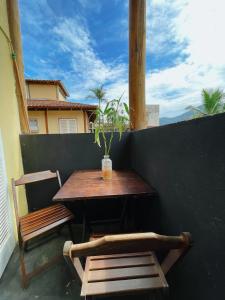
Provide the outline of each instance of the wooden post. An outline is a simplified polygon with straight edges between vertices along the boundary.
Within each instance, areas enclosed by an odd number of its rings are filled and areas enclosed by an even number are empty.
[[[84,131],[86,134],[87,130],[87,124],[86,111],[83,111],[84,125]]]
[[[22,132],[27,133],[29,132],[29,125],[27,108],[26,97],[25,87],[24,70],[23,62],[22,47],[21,38],[20,25],[20,21],[17,0],[7,0],[8,19],[10,34],[13,62],[15,76],[16,88],[16,92],[17,96],[20,119],[21,128]]]
[[[132,130],[137,130],[142,129],[147,127],[147,123],[145,103],[145,78],[146,56],[146,0],[129,0],[129,94],[130,116],[130,125]]]
[[[50,133],[49,132],[48,123],[48,113],[47,109],[43,112],[45,112],[45,120],[46,134]]]

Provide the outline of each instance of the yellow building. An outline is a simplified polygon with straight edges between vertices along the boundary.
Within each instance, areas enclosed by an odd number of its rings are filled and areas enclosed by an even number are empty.
[[[30,127],[31,133],[41,134],[72,133],[82,133],[89,132],[90,124],[94,117],[93,111],[97,108],[95,105],[77,103],[66,101],[69,94],[63,84],[60,80],[42,80],[26,79],[26,88],[28,111]]]
[[[27,114],[24,103],[23,90],[25,91],[24,85],[23,72],[21,43],[20,36],[18,10],[16,1],[2,0],[0,2],[0,81],[0,278],[14,248],[16,240],[16,230],[13,205],[11,183],[11,178],[19,178],[23,173],[19,136],[20,132],[29,132]],[[26,197],[23,189],[19,189],[20,209],[20,213],[24,215],[27,211]],[[11,17],[11,19],[8,18],[8,13]]]

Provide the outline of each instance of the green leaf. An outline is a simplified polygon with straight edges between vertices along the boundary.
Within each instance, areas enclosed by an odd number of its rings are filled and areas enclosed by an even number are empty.
[[[198,107],[191,106],[187,106],[189,107],[185,108],[193,111],[193,118],[197,118],[209,115],[212,115],[225,111],[224,99],[225,97],[223,90],[219,89],[203,89],[202,92],[202,103],[203,108],[199,109]]]
[[[222,102],[223,98],[224,100],[224,95],[223,91],[219,89],[213,90],[209,90],[203,89],[202,92],[203,103],[205,112],[208,114],[215,114],[221,112]]]
[[[95,131],[95,143],[97,143],[99,147],[101,147],[100,138],[99,133],[100,135],[100,128],[96,128]]]
[[[122,134],[129,126],[129,109],[126,103],[121,101],[123,94],[118,99],[114,99],[107,102],[104,108],[98,108],[95,113],[96,117],[94,124],[95,128],[95,144],[96,142],[100,148],[101,146],[101,141],[104,145],[105,153],[109,153],[110,152],[112,140],[114,136],[114,132],[119,132],[119,140],[121,140]],[[111,132],[109,140],[105,134],[106,132]]]
[[[128,103],[123,102],[125,103],[123,103],[126,113],[129,114],[129,108],[127,104]]]

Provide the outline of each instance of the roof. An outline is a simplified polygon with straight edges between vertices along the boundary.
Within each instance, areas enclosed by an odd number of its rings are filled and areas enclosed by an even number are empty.
[[[45,109],[52,110],[94,110],[98,107],[96,105],[86,104],[70,102],[66,101],[53,100],[49,100],[31,99],[33,100],[28,99],[27,102],[28,110],[47,110]]]
[[[65,96],[69,96],[69,94],[67,90],[61,80],[52,80],[36,79],[26,79],[26,83],[31,84],[46,84],[55,85],[59,85],[63,92],[64,92]]]

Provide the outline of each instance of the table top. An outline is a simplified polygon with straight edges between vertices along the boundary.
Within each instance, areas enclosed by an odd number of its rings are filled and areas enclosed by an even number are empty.
[[[65,183],[59,190],[54,197],[52,201],[72,201],[81,200],[102,198],[119,197],[131,195],[147,195],[154,194],[156,191],[139,176],[135,172],[129,171],[117,171],[113,170],[112,179],[110,180],[103,180],[101,176],[101,170],[82,170],[82,171],[74,171]]]

